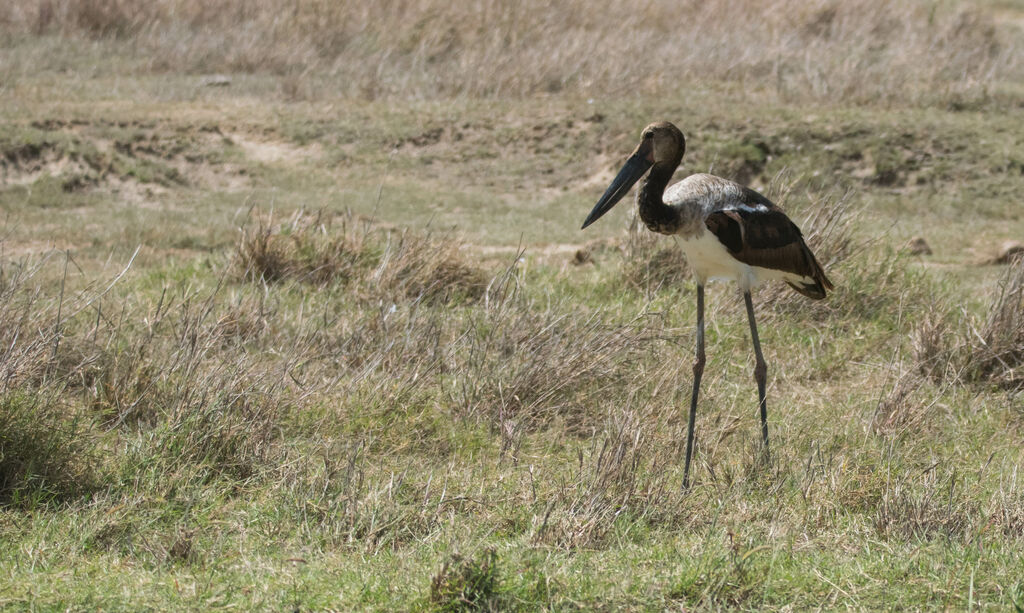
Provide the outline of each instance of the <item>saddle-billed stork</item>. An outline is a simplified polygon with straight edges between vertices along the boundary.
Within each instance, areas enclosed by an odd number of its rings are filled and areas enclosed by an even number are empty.
[[[800,230],[776,205],[758,192],[728,180],[709,174],[693,174],[666,189],[685,152],[685,140],[681,131],[669,122],[658,122],[643,128],[640,142],[584,222],[582,228],[586,228],[607,212],[646,174],[637,194],[639,216],[650,231],[680,237],[683,251],[696,280],[697,308],[696,352],[688,427],[683,486],[688,489],[698,391],[705,364],[704,333],[704,285],[711,279],[734,280],[744,296],[755,355],[754,376],[758,390],[762,435],[765,457],[768,453],[766,386],[767,367],[761,351],[750,290],[766,280],[783,280],[801,295],[822,300],[833,286],[804,240]]]

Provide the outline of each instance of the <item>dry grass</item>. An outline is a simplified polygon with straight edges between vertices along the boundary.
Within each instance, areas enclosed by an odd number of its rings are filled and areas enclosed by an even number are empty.
[[[126,301],[115,309],[104,295],[120,277],[98,290],[94,285],[75,293],[42,299],[31,275],[15,274],[9,277],[1,316],[7,342],[0,364],[4,374],[5,434],[0,444],[5,499],[25,495],[36,504],[87,487],[95,473],[110,466],[93,460],[99,447],[99,429],[144,433],[151,444],[138,452],[173,473],[183,466],[202,466],[206,475],[221,475],[244,481],[257,473],[274,451],[279,416],[289,407],[282,383],[285,372],[275,362],[241,352],[239,343],[225,344],[225,328],[215,313],[221,308],[219,286],[210,293],[162,294],[156,304],[133,305]],[[30,266],[19,266],[16,271],[34,270]]]
[[[323,286],[329,283],[347,284],[357,282],[364,296],[379,297],[383,294],[431,302],[448,302],[458,299],[476,300],[484,293],[486,278],[479,269],[466,263],[461,242],[454,237],[412,233],[405,231],[389,232],[373,228],[371,223],[347,213],[339,216],[298,211],[287,221],[274,226],[271,218],[258,217],[255,227],[243,228],[234,261],[237,274],[243,280],[261,282],[295,281]]]
[[[608,390],[621,384],[638,393],[646,384],[632,374],[653,341],[672,333],[635,323],[610,325],[602,312],[581,319],[572,305],[559,302],[542,307],[516,288],[521,281],[515,263],[488,283],[482,271],[465,263],[457,242],[421,234],[375,230],[344,215],[338,223],[300,212],[278,226],[263,221],[244,233],[233,258],[212,288],[195,290],[164,288],[155,299],[122,300],[118,311],[94,287],[72,296],[41,298],[29,266],[10,268],[0,317],[7,351],[1,362],[9,394],[24,394],[28,414],[51,415],[41,395],[55,389],[91,423],[107,431],[145,434],[149,444],[139,451],[171,473],[202,467],[200,480],[220,476],[244,482],[257,477],[286,452],[279,448],[281,429],[292,408],[307,406],[343,387],[350,393],[346,417],[360,417],[359,401],[367,400],[384,411],[421,397],[427,386],[445,390],[455,415],[485,422],[511,440],[558,417],[567,420],[569,432],[590,432],[600,421]],[[311,283],[327,294],[314,315],[284,320],[279,302],[267,298],[267,292],[306,294]],[[40,432],[34,430],[5,446],[11,473],[36,474],[18,458],[29,457]],[[329,296],[344,292],[340,317]],[[11,453],[12,444],[29,451]]]
[[[0,271],[0,339],[4,348],[0,360],[0,505],[31,506],[81,495],[92,487],[97,473],[96,450],[90,443],[91,425],[88,419],[76,419],[80,409],[64,402],[61,375],[54,367],[60,354],[67,348],[64,329],[71,306],[64,304],[63,289],[59,297],[44,296],[35,282],[35,276],[48,262],[24,261],[6,264]]]
[[[1020,389],[1024,384],[1024,258],[1018,258],[1008,266],[997,285],[997,292],[991,299],[985,319],[981,321],[963,311],[956,320],[931,304],[911,336],[911,348],[920,373],[934,382],[987,383],[1010,390]]]
[[[623,308],[620,296],[581,303],[564,295],[565,278],[527,275],[514,260],[484,285],[475,301],[427,300],[438,249],[422,234],[370,230],[355,242],[351,226],[302,215],[248,237],[281,249],[280,275],[244,275],[243,250],[203,277],[161,287],[118,287],[122,295],[90,301],[109,283],[64,298],[11,273],[1,316],[12,363],[4,363],[18,389],[5,389],[0,438],[0,513],[61,513],[53,503],[72,505],[85,526],[69,529],[87,545],[86,559],[120,556],[171,569],[216,568],[228,554],[251,555],[235,541],[275,543],[274,555],[316,560],[323,550],[347,560],[382,557],[417,566],[416,582],[402,597],[440,610],[496,610],[577,589],[532,569],[527,589],[516,568],[535,568],[520,555],[612,556],[639,551],[685,576],[655,581],[655,597],[707,604],[760,604],[767,585],[789,585],[793,556],[822,555],[806,534],[830,547],[865,533],[893,548],[940,543],[962,548],[1020,537],[1022,515],[1015,481],[995,489],[983,476],[921,473],[912,458],[922,450],[890,452],[892,479],[876,470],[887,445],[940,444],[944,420],[931,420],[936,392],[919,374],[895,382],[868,426],[877,434],[851,444],[827,420],[859,420],[859,409],[832,408],[828,395],[775,409],[776,464],[764,467],[727,440],[740,421],[755,428],[749,380],[730,387],[732,375],[712,374],[701,406],[696,489],[679,491],[679,447],[689,354],[672,314],[630,321],[643,297]],[[353,273],[315,281],[300,253],[352,254],[319,246],[359,244]],[[718,319],[716,355],[736,355],[745,324]],[[796,539],[797,553],[758,554],[787,539]],[[1009,298],[996,298],[992,322],[1006,322]],[[451,556],[449,542],[476,556]],[[50,390],[58,390],[61,404],[46,404]],[[636,571],[620,560],[616,577]],[[670,563],[657,560],[665,547],[674,552]],[[768,558],[778,555],[780,566],[771,571]],[[877,390],[855,392],[856,403]]]
[[[641,292],[646,296],[650,297],[661,291],[686,284],[690,276],[689,267],[678,241],[668,241],[662,236],[649,231],[635,215],[621,251],[624,261],[624,270],[623,279],[628,287]]]
[[[911,351],[920,374],[935,383],[960,380],[960,373],[951,353],[952,349],[949,343],[950,334],[955,334],[953,326],[945,315],[933,306],[922,318],[911,334]]]
[[[602,436],[592,438],[590,450],[580,452],[570,480],[552,495],[538,524],[533,527],[532,541],[572,550],[599,547],[605,543],[620,517],[633,521],[646,521],[663,525],[677,525],[686,519],[681,490],[667,470],[676,459],[669,449],[654,443],[646,424],[651,419],[641,407],[625,406],[606,422]]]
[[[54,400],[57,396],[53,388],[25,393],[7,392],[0,396],[0,508],[8,505],[27,508],[54,502],[64,502],[90,492],[97,484],[100,464],[96,448],[90,444],[92,433],[86,420],[69,419],[64,406]]]
[[[369,228],[365,223],[360,224],[350,216],[342,218],[338,232],[330,227],[331,219],[324,219],[322,213],[308,214],[299,210],[287,220],[275,226],[272,216],[258,216],[254,227],[243,227],[237,249],[235,264],[241,278],[251,281],[272,282],[290,279],[321,285],[337,280],[345,282],[355,275],[359,267],[367,265],[364,244]]]
[[[890,390],[879,400],[872,423],[872,431],[881,436],[900,436],[911,435],[918,436],[936,427],[938,418],[936,406],[942,395],[926,384],[926,380],[919,372],[909,371],[894,377]]]
[[[860,239],[896,217],[924,226],[962,218],[962,203],[972,202],[978,242],[1015,225],[1003,196],[1020,191],[1011,111],[882,110],[887,103],[964,106],[1019,81],[1014,34],[971,7],[879,2],[644,4],[623,15],[608,3],[444,5],[433,0],[367,5],[307,1],[29,0],[1,7],[0,89],[16,98],[3,156],[11,189],[0,191],[14,218],[5,250],[34,254],[20,230],[57,236],[76,225],[70,253],[0,265],[0,509],[1,607],[455,610],[870,609],[1011,608],[1024,600],[1019,571],[1024,522],[1020,477],[1021,270],[1014,266],[997,287],[993,267],[967,276],[932,233],[936,267]],[[693,302],[679,296],[686,265],[675,244],[638,227],[622,248],[611,238],[590,243],[591,266],[559,267],[592,196],[591,159],[619,155],[625,126],[668,110],[685,117],[704,144],[692,158],[758,184],[784,164],[806,174],[807,181],[781,176],[764,192],[786,208],[837,283],[828,301],[811,302],[781,285],[757,297],[769,374],[770,462],[762,462],[747,325],[740,300],[711,300],[707,327],[709,359],[699,403],[692,489],[680,491],[693,339]],[[494,223],[483,240],[499,242],[541,206],[553,205],[528,247],[495,269],[451,233],[409,229],[436,212],[468,223],[481,202]],[[112,61],[72,80],[103,98],[53,102],[75,119],[52,120],[53,107],[31,105],[89,59],[48,58],[84,48]],[[280,104],[263,88],[276,74],[285,96],[391,97],[382,103]],[[401,228],[310,210],[380,205]],[[133,267],[118,279],[85,258],[116,261],[136,236],[145,245]],[[182,91],[194,73],[254,71],[223,88]],[[132,176],[163,195],[123,202],[106,196]],[[249,150],[256,141],[293,153],[299,140],[319,154],[272,160]],[[696,88],[714,88],[723,104],[707,108],[678,98]],[[118,95],[160,82],[153,106],[129,104]],[[279,213],[254,213],[236,235],[239,206],[272,200]],[[580,95],[601,97],[594,101],[593,119],[578,122]],[[491,96],[485,101],[407,102],[445,96]],[[895,147],[908,164],[893,168],[878,153]],[[662,55],[664,63],[645,67],[634,58]],[[933,169],[912,168],[926,152]],[[540,176],[542,197],[527,206]],[[32,59],[9,71],[12,56]]]
[[[944,538],[948,540],[969,541],[977,532],[980,524],[986,519],[969,499],[957,495],[956,489],[965,487],[964,480],[958,478],[956,474],[941,475],[934,469],[929,471],[914,484],[897,481],[887,488],[876,510],[875,519],[875,528],[884,539],[898,533],[905,538]]]
[[[523,428],[531,429],[560,417],[567,431],[573,433],[590,431],[611,390],[629,390],[630,395],[645,386],[643,380],[635,377],[635,369],[648,359],[655,341],[676,336],[677,332],[658,328],[659,322],[640,318],[624,324],[609,324],[606,312],[581,313],[573,305],[560,302],[541,304],[515,291],[516,268],[511,268],[493,281],[484,310],[471,314],[470,329],[478,332],[459,337],[462,358],[453,370],[456,374],[451,390],[452,401],[468,416],[498,424],[507,437]]]
[[[486,288],[487,280],[482,270],[465,262],[466,256],[459,240],[451,236],[424,235],[406,231],[388,234],[379,263],[371,277],[373,283],[397,292],[407,298],[430,302],[448,302],[460,298],[473,301],[482,297]]]
[[[291,97],[319,88],[333,95],[364,97],[519,96],[545,92],[577,92],[585,95],[685,90],[696,83],[728,83],[789,99],[926,102],[961,105],[987,100],[997,82],[1022,79],[1019,31],[1001,28],[981,10],[953,9],[922,0],[894,5],[880,0],[793,2],[782,0],[739,3],[722,0],[685,4],[659,0],[625,8],[611,2],[587,3],[579,0],[510,2],[492,0],[466,5],[430,0],[405,0],[366,5],[315,0],[205,3],[197,0],[27,0],[0,8],[0,22],[10,31],[128,40],[150,70],[199,73],[269,71],[282,75],[284,92]],[[305,88],[302,82],[317,74],[327,78]]]
[[[1010,388],[1019,388],[1024,385],[1024,257],[1017,257],[1009,266],[1000,281],[998,293],[993,299],[986,319],[980,329],[971,328],[970,355],[965,370],[965,376],[970,379],[991,381],[1000,386]]]
[[[0,359],[0,383],[4,392],[16,389],[27,380],[41,381],[46,375],[46,360],[52,353],[57,343],[56,322],[52,319],[43,319],[39,311],[45,312],[47,317],[56,317],[47,300],[42,298],[38,289],[32,290],[33,278],[44,263],[23,261],[9,264],[0,269],[0,323],[0,341],[6,349]]]

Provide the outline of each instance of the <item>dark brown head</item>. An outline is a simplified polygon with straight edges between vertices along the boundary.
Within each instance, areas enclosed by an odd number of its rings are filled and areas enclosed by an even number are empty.
[[[653,163],[666,163],[678,165],[685,152],[685,139],[683,134],[676,126],[669,122],[658,122],[645,127],[641,134],[642,140],[637,150],[643,147],[646,142],[650,142],[650,158]]]
[[[670,164],[672,171],[679,165],[685,151],[685,139],[681,131],[670,122],[659,122],[648,125],[641,133],[641,141],[593,209],[581,227],[586,228],[612,208],[654,164]]]

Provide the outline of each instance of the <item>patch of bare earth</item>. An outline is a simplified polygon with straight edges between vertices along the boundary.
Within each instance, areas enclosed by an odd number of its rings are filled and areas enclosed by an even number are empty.
[[[144,208],[165,208],[169,205],[165,196],[175,188],[193,188],[224,192],[240,192],[252,188],[247,166],[251,162],[263,164],[298,165],[320,157],[322,152],[318,146],[300,146],[240,130],[223,131],[216,125],[178,126],[153,122],[95,122],[48,120],[34,122],[31,127],[47,132],[39,142],[10,146],[0,153],[0,178],[3,186],[28,186],[48,177],[56,178],[65,192],[85,191],[109,194],[120,204]],[[225,153],[231,146],[240,149],[245,159],[239,162],[225,160]]]
[[[517,193],[526,188],[521,173],[507,171],[507,166],[529,158],[534,166],[528,188],[551,196],[569,190],[591,188],[612,177],[614,156],[604,154],[607,143],[604,115],[595,114],[581,119],[568,113],[559,112],[549,116],[527,120],[517,117],[501,117],[490,120],[436,122],[425,126],[417,133],[399,139],[391,144],[398,155],[431,160],[430,173],[435,174],[439,162],[456,175],[452,178],[463,184],[495,187]],[[607,160],[593,176],[580,177],[578,168],[572,167],[567,161],[577,159],[605,161],[606,156]]]
[[[322,148],[317,144],[306,146],[301,146],[269,138],[262,138],[240,131],[226,133],[226,137],[241,149],[247,159],[255,162],[267,164],[276,164],[299,165],[320,158],[322,154]]]

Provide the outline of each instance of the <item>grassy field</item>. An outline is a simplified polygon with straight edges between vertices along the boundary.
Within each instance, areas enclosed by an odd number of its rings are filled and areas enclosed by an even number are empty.
[[[881,609],[1024,610],[1024,260],[999,261],[1004,242],[1024,240],[1024,4],[1013,0],[918,2],[647,2],[625,15],[614,3],[397,0],[373,8],[325,1],[27,0],[0,7],[0,608],[12,610],[558,610]],[[678,176],[705,170],[744,182],[775,198],[803,228],[837,288],[823,303],[768,285],[755,296],[769,376],[770,464],[760,463],[753,358],[742,300],[728,284],[708,288],[708,358],[698,415],[693,488],[681,487],[695,320],[694,290],[676,242],[635,228],[633,207],[622,204],[585,233],[578,228],[647,123],[670,119],[687,133],[688,152]],[[906,249],[914,236],[928,241],[930,255]]]

